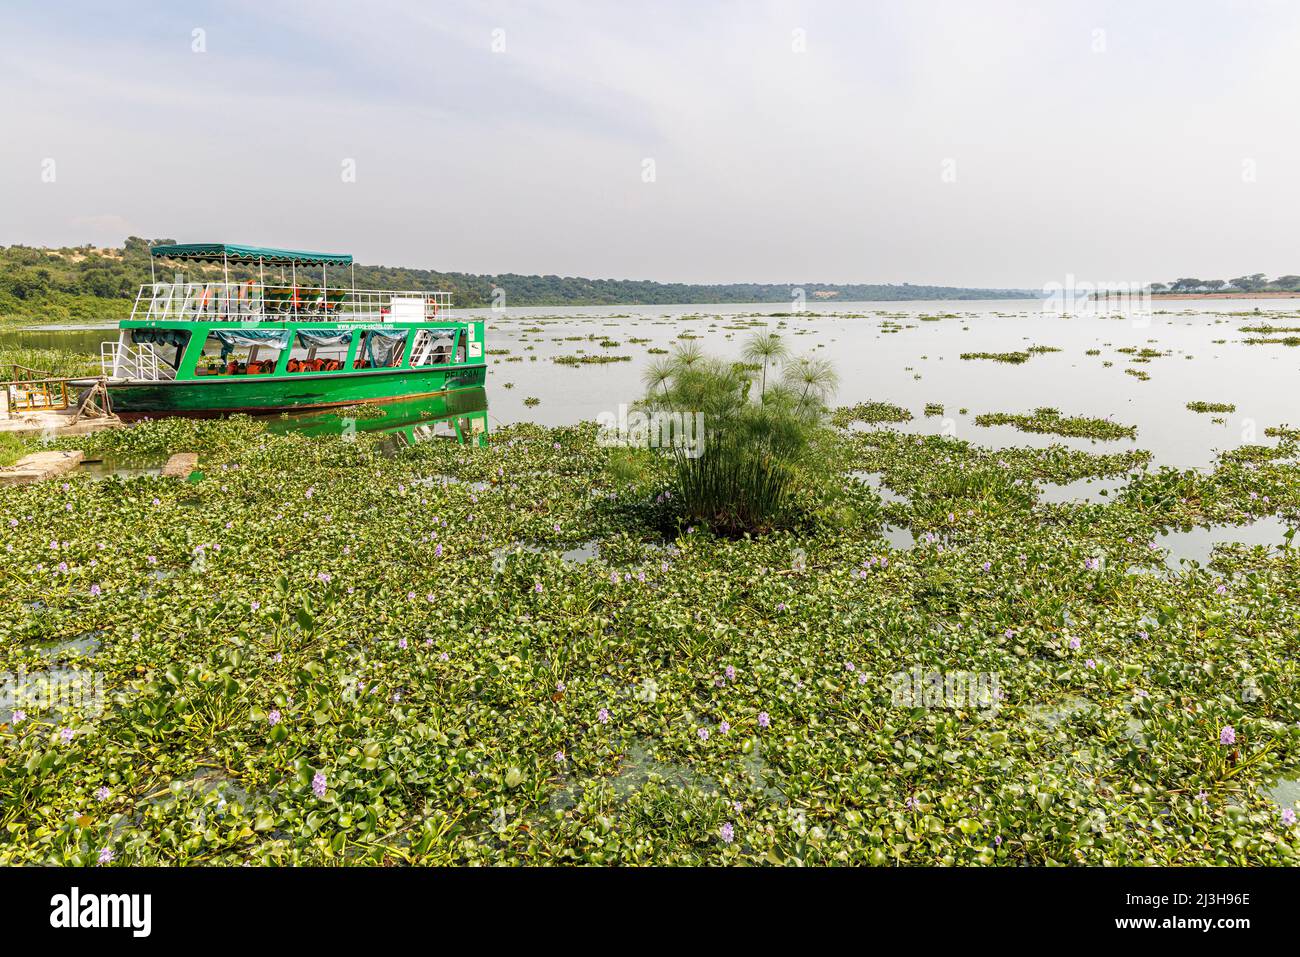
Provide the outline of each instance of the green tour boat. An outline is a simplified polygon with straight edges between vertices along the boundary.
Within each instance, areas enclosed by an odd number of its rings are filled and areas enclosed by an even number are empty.
[[[141,287],[130,318],[120,322],[118,338],[101,346],[102,371],[113,411],[126,421],[144,417],[222,415],[237,412],[266,413],[390,401],[484,387],[486,372],[483,320],[451,320],[449,292],[358,290],[354,281],[338,282],[339,269],[352,270],[352,256],[226,244],[155,245],[152,249],[153,282]],[[177,272],[172,281],[158,281],[158,265],[168,260],[195,265],[196,276]]]

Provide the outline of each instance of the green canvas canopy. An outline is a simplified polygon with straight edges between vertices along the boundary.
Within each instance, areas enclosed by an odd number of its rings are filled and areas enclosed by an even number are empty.
[[[280,249],[234,244],[212,243],[195,243],[191,244],[158,245],[151,247],[152,257],[217,262],[260,262],[273,265],[349,265],[353,262],[352,255]]]

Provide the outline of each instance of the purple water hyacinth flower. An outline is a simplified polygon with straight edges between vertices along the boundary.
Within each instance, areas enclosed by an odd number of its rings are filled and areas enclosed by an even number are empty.
[[[722,825],[719,832],[720,837],[724,843],[729,844],[733,842],[734,838],[734,828],[732,822],[727,822]]]
[[[102,802],[108,800],[111,794],[110,789],[106,786],[101,785],[94,793],[96,799]]]
[[[68,744],[72,742],[75,732],[72,728],[63,728],[60,732],[60,738],[63,743]]]
[[[535,584],[534,591],[539,594],[543,593],[543,585],[539,582]]]
[[[607,708],[602,707],[597,714],[597,719],[600,723],[605,724],[609,722],[610,718],[610,713]]]
[[[328,584],[332,580],[332,576],[328,573],[323,571],[318,573],[317,578],[320,582]]]
[[[1215,593],[1219,595],[1225,595],[1228,590],[1226,584],[1220,584],[1215,588]]]
[[[1290,808],[1282,809],[1281,816],[1282,823],[1287,826],[1293,826],[1297,820],[1296,812]]]
[[[770,727],[770,718],[767,712],[760,712],[757,716],[757,722],[759,727],[765,729]]]
[[[556,689],[557,693],[563,693],[566,691],[567,687],[564,681],[557,681],[556,685]]]
[[[273,727],[277,725],[281,720],[281,713],[277,710],[272,710],[268,713],[267,718],[269,724]]]
[[[723,734],[729,733],[730,728],[730,723],[724,720],[719,724],[719,732]]]
[[[906,799],[905,804],[906,808],[911,811],[920,811],[920,803],[915,797],[910,796]]]
[[[89,590],[89,594],[93,597],[98,597],[101,593],[101,589],[100,585],[96,583],[97,584],[92,584]]]
[[[709,732],[707,728],[700,727],[702,728],[697,729],[697,734],[699,738],[702,742],[706,742],[709,738]]]
[[[866,684],[869,680],[866,673],[859,673],[858,678],[858,684]]]
[[[1095,669],[1096,665],[1095,660],[1090,658],[1085,661],[1085,666],[1090,669]]]
[[[1221,744],[1226,746],[1235,744],[1236,740],[1235,730],[1230,724],[1221,728],[1219,740]]]
[[[788,608],[785,602],[781,602],[776,606],[777,612],[783,612]]]
[[[12,714],[12,724],[16,726],[26,720],[26,713],[21,710],[14,710]]]
[[[1002,837],[999,835],[994,837],[995,846],[1000,846],[1002,842]]]
[[[317,771],[312,780],[312,788],[313,792],[317,798],[325,798],[327,787],[326,775],[321,771]]]
[[[448,661],[450,657],[448,653],[444,651],[440,654],[439,659],[441,661]]]
[[[407,639],[403,637],[399,639],[398,644],[399,650],[407,650],[408,645]]]
[[[1074,650],[1078,650],[1081,645],[1081,640],[1077,637],[1072,637],[1069,642],[1070,649]]]
[[[115,852],[110,848],[101,848],[99,852],[97,860],[99,865],[106,865],[112,862],[115,858]]]
[[[987,561],[983,563],[981,567],[983,572],[989,572],[992,566],[992,562]]]
[[[567,760],[563,750],[558,750],[553,754],[553,760],[558,764],[562,764]]]
[[[723,672],[728,680],[734,680],[736,676],[736,671],[733,665],[727,665]]]
[[[435,557],[442,557],[443,553],[443,546],[439,543],[435,548]]]

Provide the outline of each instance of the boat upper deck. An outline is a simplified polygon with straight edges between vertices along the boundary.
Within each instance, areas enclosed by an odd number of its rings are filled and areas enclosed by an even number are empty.
[[[266,283],[251,280],[243,282],[156,282],[141,286],[131,312],[130,320],[209,322],[311,322],[346,323],[421,322],[442,319],[451,306],[451,294],[445,292],[376,290],[294,284]]]

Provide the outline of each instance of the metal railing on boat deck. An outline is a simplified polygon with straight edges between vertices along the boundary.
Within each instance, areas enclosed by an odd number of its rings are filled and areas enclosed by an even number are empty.
[[[174,379],[176,375],[176,370],[160,359],[158,354],[148,346],[137,348],[115,341],[101,342],[101,372],[103,376],[111,378],[123,378],[147,380]]]
[[[451,307],[451,294],[446,292],[373,290],[322,288],[252,282],[176,282],[141,285],[130,319],[226,322],[299,321],[347,322],[420,321],[433,319]]]

